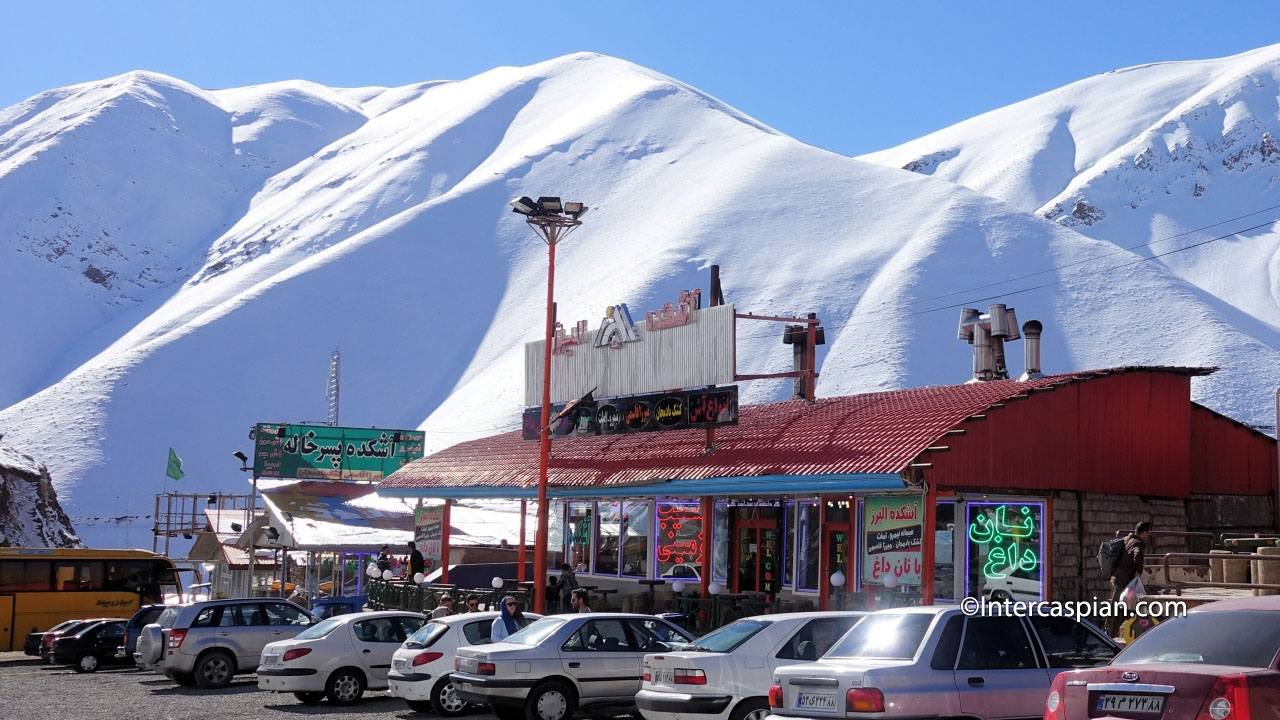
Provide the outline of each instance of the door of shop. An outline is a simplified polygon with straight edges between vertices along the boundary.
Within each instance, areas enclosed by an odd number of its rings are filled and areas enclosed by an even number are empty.
[[[734,532],[735,544],[732,556],[732,575],[731,590],[736,593],[749,592],[763,592],[771,596],[776,594],[779,588],[781,551],[777,517],[774,509],[753,508],[749,513],[741,509],[734,519]]]

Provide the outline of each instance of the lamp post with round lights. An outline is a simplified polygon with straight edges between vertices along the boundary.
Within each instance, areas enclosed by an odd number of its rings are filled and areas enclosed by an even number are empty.
[[[524,215],[527,223],[547,245],[549,254],[543,378],[542,394],[536,541],[534,551],[534,577],[538,588],[547,581],[547,553],[549,517],[547,499],[548,466],[550,451],[550,396],[552,341],[554,329],[554,274],[556,245],[582,224],[579,218],[589,209],[580,202],[561,202],[561,198],[543,196],[535,202],[528,197],[520,197],[511,203],[514,212]],[[536,590],[533,595],[535,613],[545,613],[545,593]]]

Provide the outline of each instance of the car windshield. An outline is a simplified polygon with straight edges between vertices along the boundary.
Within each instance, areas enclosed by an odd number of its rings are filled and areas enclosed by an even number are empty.
[[[1162,622],[1141,635],[1114,659],[1113,664],[1164,663],[1189,663],[1257,668],[1269,667],[1280,651],[1280,613],[1257,610],[1197,612]]]
[[[825,657],[877,658],[882,659],[912,659],[915,655],[936,615],[926,613],[892,613],[881,615],[869,615],[851,629],[826,653]]]
[[[701,649],[709,652],[724,653],[731,652],[741,645],[747,640],[768,626],[768,623],[755,620],[743,619],[734,622],[710,633],[692,642],[691,647]]]
[[[506,638],[501,642],[533,646],[537,645],[554,633],[568,621],[558,618],[543,618],[532,623]]]
[[[447,632],[449,626],[447,624],[433,621],[425,624],[421,627],[408,638],[405,643],[405,647],[429,647]]]
[[[294,637],[301,640],[322,638],[330,634],[333,630],[344,622],[345,617],[340,617],[336,618],[329,618],[309,627]]]

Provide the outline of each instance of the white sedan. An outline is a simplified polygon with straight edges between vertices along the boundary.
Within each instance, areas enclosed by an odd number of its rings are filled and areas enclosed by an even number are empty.
[[[767,692],[777,667],[816,660],[867,613],[834,611],[762,615],[742,619],[716,630],[677,651],[646,655],[643,661],[642,685],[635,702],[645,720],[763,720],[769,713]]]
[[[400,611],[380,611],[341,615],[322,620],[291,639],[267,644],[262,653],[257,673],[259,689],[280,692],[292,692],[304,704],[316,704],[326,697],[334,704],[345,705],[358,701],[365,690],[387,689],[392,656],[402,643],[428,620],[423,614]]]
[[[433,619],[411,636],[392,657],[392,668],[388,676],[390,695],[405,699],[412,710],[419,712],[433,711],[443,717],[452,717],[464,713],[472,705],[459,698],[454,689],[450,672],[454,669],[454,653],[458,647],[489,644],[493,621],[499,616],[500,612],[476,612]],[[541,615],[525,612],[525,616],[530,622],[539,619]]]

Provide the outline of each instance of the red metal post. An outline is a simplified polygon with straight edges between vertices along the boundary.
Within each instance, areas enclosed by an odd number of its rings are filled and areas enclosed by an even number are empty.
[[[548,470],[550,450],[550,410],[552,338],[554,327],[554,290],[555,242],[548,242],[549,253],[546,324],[545,332],[541,422],[536,541],[534,551],[534,613],[545,614],[545,592],[540,591],[547,581],[547,545],[549,541],[549,518],[547,498]]]
[[[449,584],[450,546],[450,540],[451,520],[450,520],[452,500],[446,499],[444,503],[442,515],[441,542],[441,569],[440,584]]]
[[[702,559],[700,570],[700,593],[703,598],[709,597],[708,587],[710,582],[712,571],[712,559],[715,539],[713,538],[714,524],[714,502],[712,496],[702,496],[701,501],[701,509],[703,520],[702,532],[703,536]]]
[[[819,593],[819,611],[825,611],[829,609],[830,584],[828,556],[829,547],[826,507],[826,497],[822,495],[819,499],[820,520],[819,525],[820,540],[819,545],[819,569],[818,573]]]
[[[527,501],[522,499],[520,503],[520,524],[519,537],[518,560],[518,581],[522,582],[526,581],[526,570],[525,566],[526,560],[526,523]]]
[[[921,581],[922,587],[922,604],[927,605],[933,605],[934,601],[935,559],[935,538],[937,495],[937,488],[930,482],[923,497],[924,504],[922,524],[923,524]]]
[[[1042,560],[1041,575],[1044,588],[1043,601],[1048,602],[1052,601],[1052,594],[1053,570],[1052,566],[1053,548],[1053,495],[1051,490],[1045,502],[1044,510],[1042,539],[1045,551],[1041,553]]]

